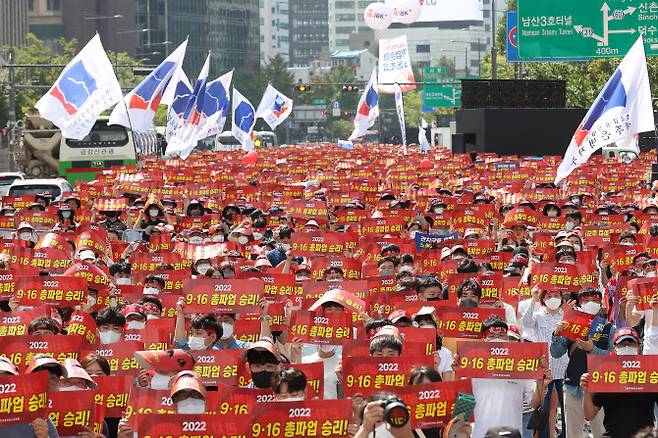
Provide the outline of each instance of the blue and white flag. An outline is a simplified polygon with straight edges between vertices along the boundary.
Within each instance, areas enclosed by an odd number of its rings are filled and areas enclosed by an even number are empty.
[[[54,123],[61,131],[64,137],[78,140],[82,140],[91,130],[98,117],[104,110],[121,101],[123,97],[120,85],[97,33],[65,68],[51,88],[35,105],[42,117]]]
[[[264,94],[256,112],[256,117],[263,118],[273,131],[278,126],[292,113],[293,105],[293,101],[277,90],[269,83],[268,86]]]
[[[379,114],[378,99],[378,92],[377,73],[376,68],[374,68],[371,77],[362,95],[358,104],[357,111],[354,121],[355,128],[349,138],[349,140],[353,140],[365,135],[368,129],[373,126]]]
[[[555,185],[565,178],[576,168],[586,162],[591,155],[602,147],[615,142],[629,143],[632,138],[640,133],[655,130],[651,96],[643,39],[641,35],[623,59],[594,102],[572,138],[562,162],[557,171]]]
[[[347,150],[353,150],[354,148],[352,141],[346,140],[338,140],[337,145],[339,148]]]
[[[192,91],[192,87],[186,75],[181,69],[180,73],[172,78],[172,98],[171,102],[164,102],[164,97],[161,103],[165,103],[169,105],[168,114],[168,119],[165,133],[165,137],[168,143],[169,142],[174,133],[183,122],[184,120],[184,114],[188,104]]]
[[[198,142],[200,133],[205,122],[205,118],[202,113],[205,97],[207,78],[209,70],[210,54],[208,55],[192,91],[183,115],[183,122],[178,127],[169,141],[167,145],[165,156],[178,156],[184,159],[187,158]]]
[[[256,121],[255,110],[252,104],[234,87],[233,89],[232,110],[232,134],[242,146],[244,150],[249,151],[254,150],[253,133],[253,129]]]
[[[229,106],[230,102],[229,93],[230,85],[232,80],[233,70],[221,76],[213,81],[208,83],[206,87],[206,92],[204,100],[203,113],[206,118],[204,128],[201,134],[202,136],[200,139],[216,135],[222,132],[229,112]]]

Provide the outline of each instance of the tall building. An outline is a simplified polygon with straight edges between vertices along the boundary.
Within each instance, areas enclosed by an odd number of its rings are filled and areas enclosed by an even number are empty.
[[[20,46],[25,44],[28,31],[28,6],[25,1],[5,0],[0,0],[0,45]]]
[[[328,0],[290,0],[290,66],[306,66],[312,61],[319,59],[321,54],[329,52],[329,30],[328,25],[329,21]]]
[[[201,68],[209,51],[211,51],[211,74],[218,74],[233,68],[257,69],[259,65],[260,46],[259,31],[259,0],[137,0],[137,20],[139,28],[152,29],[140,39],[140,52],[151,59],[152,64],[160,62],[184,40],[189,37],[184,67],[193,82]]]
[[[270,59],[280,55],[287,63],[289,60],[289,0],[260,0],[260,59],[261,65],[266,64]]]
[[[357,34],[372,33],[371,29],[366,25],[363,16],[363,12],[368,5],[373,2],[367,0],[329,0],[329,43],[330,51],[342,50],[346,50],[350,49],[350,35]]]

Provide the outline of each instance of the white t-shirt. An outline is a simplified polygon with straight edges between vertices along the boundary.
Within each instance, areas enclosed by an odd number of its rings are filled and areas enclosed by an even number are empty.
[[[302,357],[302,363],[309,363],[322,362],[324,367],[324,399],[329,400],[337,399],[338,396],[337,391],[337,383],[338,381],[336,373],[336,368],[341,362],[342,356],[337,350],[332,357],[324,358],[320,358],[318,351],[308,356]]]
[[[451,351],[445,347],[442,346],[440,350],[438,350],[436,354],[437,354],[439,359],[439,363],[437,369],[440,374],[453,371],[451,366],[453,359],[453,355]]]
[[[476,401],[474,413],[475,417],[475,422],[473,427],[472,438],[483,438],[487,430],[492,427],[507,426],[522,430],[522,420],[524,393],[529,384],[533,381],[522,380],[488,379],[472,378],[472,385],[473,391]]]
[[[507,303],[503,302],[504,307],[505,311],[505,316],[506,322],[508,325],[513,325],[518,327],[517,319],[516,315],[516,311],[514,307]]]
[[[522,318],[518,318],[519,328],[524,338],[535,342],[537,338],[534,327],[524,327]],[[531,298],[520,301],[518,305],[519,312],[518,312],[521,316],[525,313],[529,306],[534,301]],[[541,304],[535,303],[533,312],[539,310]]]
[[[648,336],[647,334],[651,333],[651,334],[655,333],[655,328],[652,329],[653,310],[649,310],[641,311],[633,310],[633,313],[638,314],[642,314],[644,317],[644,331],[645,335],[643,341],[643,347],[642,354],[657,354],[658,350],[658,337],[654,336]]]

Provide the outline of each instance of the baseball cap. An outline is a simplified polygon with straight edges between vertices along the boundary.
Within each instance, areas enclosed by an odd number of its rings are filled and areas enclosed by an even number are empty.
[[[614,346],[621,342],[625,340],[631,340],[639,344],[640,340],[638,333],[632,328],[628,327],[616,330],[613,340]]]

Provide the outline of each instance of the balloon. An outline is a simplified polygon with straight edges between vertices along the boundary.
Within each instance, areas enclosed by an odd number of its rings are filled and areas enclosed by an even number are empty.
[[[423,169],[431,169],[433,166],[432,162],[428,159],[425,159],[420,162],[420,168]]]
[[[367,6],[364,12],[364,19],[367,25],[374,30],[383,30],[388,28],[392,21],[392,17],[391,12],[387,6],[383,3],[375,2]]]
[[[246,165],[251,165],[255,163],[258,159],[259,157],[257,152],[255,151],[250,151],[241,158],[241,162]]]
[[[401,23],[406,24],[411,24],[417,21],[420,15],[421,11],[420,0],[402,0],[395,3],[393,7],[392,12],[393,18]]]

